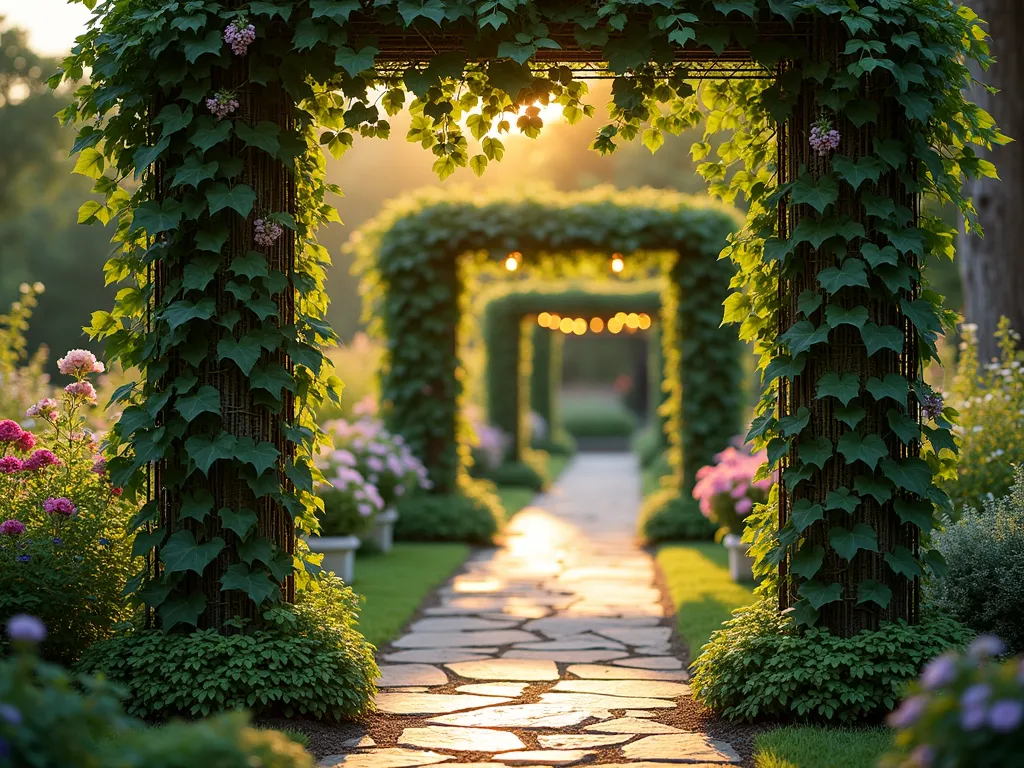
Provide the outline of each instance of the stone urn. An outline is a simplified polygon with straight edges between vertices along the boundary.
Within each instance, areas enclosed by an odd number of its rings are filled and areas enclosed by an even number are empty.
[[[354,578],[355,560],[355,553],[362,544],[358,536],[327,536],[325,537],[308,537],[307,542],[311,551],[324,554],[321,566],[324,571],[332,571],[347,584],[351,584]]]
[[[393,547],[393,530],[399,516],[397,510],[392,507],[389,507],[375,516],[369,532],[364,536],[364,540],[372,544],[382,553],[388,553]]]
[[[753,559],[748,553],[748,546],[742,542],[740,536],[729,532],[723,539],[723,543],[728,552],[730,574],[735,583],[754,582],[753,571]]]

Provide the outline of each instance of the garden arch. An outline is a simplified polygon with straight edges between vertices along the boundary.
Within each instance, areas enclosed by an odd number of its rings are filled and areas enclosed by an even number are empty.
[[[539,1],[451,0],[188,0],[140,5],[133,0],[83,1],[99,15],[54,82],[91,76],[63,117],[81,122],[78,171],[94,177],[104,200],[85,203],[82,220],[118,219],[118,241],[126,247],[108,264],[108,278],[129,281],[114,311],[95,315],[91,331],[108,341],[111,359],[146,372],[145,382],[118,392],[126,414],[112,436],[113,478],[149,498],[137,545],[149,563],[133,587],[164,625],[227,627],[236,617],[260,618],[260,604],[292,598],[295,530],[310,526],[316,430],[309,405],[338,389],[319,348],[333,337],[323,321],[325,253],[313,239],[317,224],[332,217],[317,139],[339,153],[352,143],[352,132],[385,137],[391,129],[379,110],[397,112],[413,92],[411,139],[432,150],[442,178],[466,163],[480,171],[504,151],[491,131],[512,119],[532,136],[543,127],[533,102],[557,101],[572,122],[594,110],[583,103],[586,76],[614,76],[614,108],[593,144],[603,153],[639,135],[650,148],[703,116],[691,81],[700,80],[710,133],[732,131],[703,169],[714,192],[751,199],[747,225],[726,251],[741,275],[725,311],[747,340],[757,340],[769,389],[750,436],[767,440],[772,462],[783,470],[777,510],[758,522],[755,550],[767,572],[777,567],[780,607],[795,607],[797,619],[846,636],[893,618],[918,618],[918,584],[935,507],[945,504],[925,455],[952,447],[948,425],[935,408],[922,415],[921,363],[935,354],[935,335],[950,318],[920,282],[922,260],[952,252],[952,230],[920,210],[922,192],[955,204],[973,222],[973,207],[960,193],[962,178],[995,173],[972,149],[1004,140],[986,113],[964,99],[969,60],[990,63],[984,30],[973,13],[952,0],[659,0]],[[239,52],[224,42],[223,32],[244,11],[257,37]],[[255,219],[285,227],[287,235],[255,241]],[[119,183],[134,174],[141,181],[129,191]],[[468,134],[479,140],[481,151],[470,156]]]
[[[460,439],[458,422],[463,378],[458,361],[460,334],[480,320],[468,316],[467,266],[475,259],[500,263],[512,252],[521,253],[524,265],[553,266],[558,260],[592,258],[606,266],[614,253],[622,253],[632,269],[655,267],[663,272],[667,286],[661,299],[665,316],[674,318],[663,335],[668,364],[682,373],[671,378],[673,407],[666,429],[671,438],[674,462],[685,476],[684,487],[692,487],[694,473],[739,431],[739,343],[733,329],[720,327],[721,302],[727,292],[733,269],[716,256],[739,223],[733,211],[707,201],[655,190],[618,191],[601,189],[588,192],[481,196],[477,194],[426,193],[398,203],[362,229],[355,241],[371,326],[386,341],[387,359],[382,371],[381,402],[386,403],[389,426],[404,435],[417,455],[424,461],[439,492],[452,492],[468,457],[468,446]]]

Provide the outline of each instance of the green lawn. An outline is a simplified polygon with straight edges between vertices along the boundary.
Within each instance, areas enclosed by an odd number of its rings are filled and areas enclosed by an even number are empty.
[[[874,768],[879,758],[892,748],[892,733],[886,729],[852,730],[807,726],[789,726],[760,734],[756,737],[754,760],[756,768]]]
[[[677,611],[678,630],[688,646],[692,660],[722,622],[730,618],[733,610],[753,601],[752,586],[733,582],[729,575],[726,550],[723,545],[712,542],[696,542],[664,546],[658,551],[657,560],[666,580],[670,595]]]
[[[455,573],[468,557],[470,546],[462,543],[426,543],[398,542],[389,554],[371,554],[357,558],[353,589],[365,598],[358,628],[370,642],[380,648],[396,636],[412,617],[425,597]]]

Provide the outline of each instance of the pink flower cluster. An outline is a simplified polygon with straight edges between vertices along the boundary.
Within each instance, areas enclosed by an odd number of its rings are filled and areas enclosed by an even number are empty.
[[[218,91],[213,97],[206,99],[206,106],[216,117],[218,121],[235,112],[240,106],[239,102],[234,98],[232,94],[226,91]]]
[[[838,148],[841,138],[839,131],[833,128],[830,121],[826,118],[820,118],[813,126],[810,133],[809,140],[810,145],[818,156],[826,156]]]
[[[69,499],[62,497],[50,497],[45,500],[43,504],[44,511],[52,515],[59,515],[69,519],[77,513],[77,508]]]
[[[79,377],[94,373],[102,373],[106,370],[104,364],[97,360],[96,356],[90,351],[81,349],[72,349],[67,352],[65,356],[58,360],[58,368],[61,374]]]
[[[8,419],[0,422],[0,443],[14,443],[20,440],[24,431],[18,423]]]
[[[275,222],[261,218],[254,221],[254,240],[257,245],[261,247],[269,247],[276,243],[283,233],[282,227]]]
[[[233,53],[239,56],[246,55],[248,47],[256,38],[256,32],[255,27],[251,24],[247,24],[244,19],[240,19],[227,26],[223,35],[224,41],[230,45]]]
[[[754,477],[761,465],[767,461],[767,455],[765,451],[754,454],[731,446],[715,455],[715,464],[704,466],[696,474],[697,481],[693,490],[693,498],[699,501],[702,514],[711,519],[715,503],[730,503],[738,518],[744,518],[751,512],[755,501],[763,501],[772,484],[770,479],[754,481]]]
[[[26,526],[21,521],[14,519],[9,519],[0,524],[0,535],[15,537],[25,534]]]
[[[71,383],[64,387],[64,391],[73,398],[81,398],[85,401],[91,403],[95,402],[97,398],[97,394],[95,388],[89,381],[84,380],[80,380]]]
[[[58,413],[58,402],[52,398],[44,398],[28,408],[26,415],[33,418],[40,417],[44,418],[50,421],[56,420]]]

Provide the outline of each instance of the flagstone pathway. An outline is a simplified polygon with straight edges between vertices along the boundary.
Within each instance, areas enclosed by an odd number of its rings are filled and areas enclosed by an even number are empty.
[[[450,762],[462,768],[499,768],[510,766],[561,766],[598,762],[608,768],[666,768],[669,763],[720,768],[741,763],[733,746],[708,735],[664,722],[690,694],[683,662],[673,653],[671,619],[665,615],[651,557],[634,543],[635,515],[639,501],[638,472],[631,454],[586,454],[576,457],[553,489],[512,520],[503,547],[477,553],[462,572],[439,591],[439,600],[380,656],[381,690],[368,734],[346,743],[351,752],[322,758],[320,768],[409,768]]]

